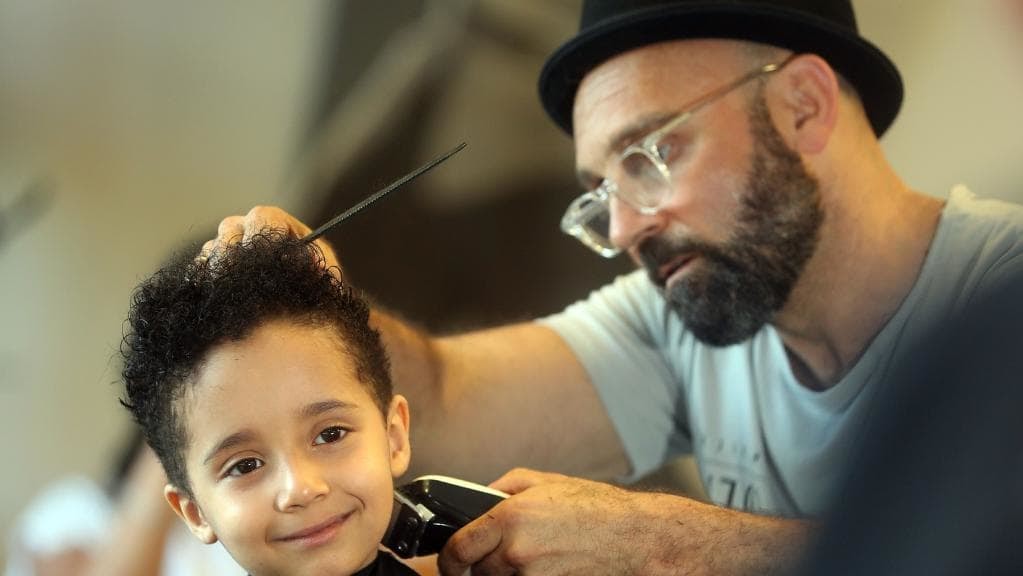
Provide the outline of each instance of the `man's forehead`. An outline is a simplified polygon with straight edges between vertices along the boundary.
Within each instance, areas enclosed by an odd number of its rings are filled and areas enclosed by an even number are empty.
[[[742,68],[740,61],[742,43],[729,40],[700,39],[665,42],[638,48],[618,55],[597,66],[583,78],[574,102],[574,122],[576,137],[591,114],[605,116],[611,111],[628,106],[637,114],[651,113],[648,109],[635,110],[636,105],[652,107],[660,105],[661,100],[679,105],[714,84],[717,80],[733,75]]]
[[[718,84],[741,68],[739,61],[742,43],[729,40],[700,39],[663,42],[631,50],[606,61],[585,76],[576,95],[573,121],[577,158],[580,165],[596,162],[651,130],[678,111],[685,103]]]

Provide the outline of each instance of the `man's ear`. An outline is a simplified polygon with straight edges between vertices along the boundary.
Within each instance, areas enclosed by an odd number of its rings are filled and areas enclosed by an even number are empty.
[[[409,438],[410,422],[409,408],[407,400],[403,396],[396,394],[391,401],[386,418],[387,433],[389,442],[391,472],[393,477],[397,478],[407,471],[411,456],[411,450]]]
[[[838,78],[828,63],[818,56],[811,54],[801,54],[796,56],[779,72],[776,87],[773,94],[775,123],[779,131],[794,150],[806,154],[814,154],[823,150],[833,132],[837,118],[841,94]]]
[[[171,484],[166,484],[164,491],[165,498],[173,510],[186,524],[191,531],[198,539],[207,544],[214,544],[218,539],[213,529],[206,520],[202,511],[193,498],[183,491]]]

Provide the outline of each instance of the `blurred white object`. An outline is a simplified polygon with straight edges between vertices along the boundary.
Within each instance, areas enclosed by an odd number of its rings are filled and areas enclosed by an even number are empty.
[[[104,491],[92,480],[83,476],[70,476],[47,487],[29,503],[16,521],[11,533],[8,548],[8,562],[4,572],[5,576],[35,576],[33,557],[49,556],[76,549],[85,551],[94,550],[104,543],[114,518],[114,505]],[[244,576],[247,572],[240,568],[220,544],[205,545],[192,536],[182,524],[176,523],[167,537],[161,572],[162,576]]]

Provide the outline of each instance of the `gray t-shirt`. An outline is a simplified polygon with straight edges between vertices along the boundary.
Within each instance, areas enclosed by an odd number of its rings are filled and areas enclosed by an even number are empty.
[[[587,370],[623,442],[632,467],[630,479],[637,478],[679,454],[695,453],[706,492],[716,504],[754,512],[790,516],[811,516],[821,512],[837,482],[852,443],[856,443],[873,394],[885,383],[896,360],[928,327],[967,305],[974,296],[1013,272],[1023,272],[1023,207],[998,201],[977,199],[963,187],[952,190],[919,276],[903,303],[865,350],[861,358],[838,384],[824,391],[812,391],[800,385],[791,372],[784,347],[776,331],[768,325],[747,342],[727,347],[713,347],[696,341],[641,270],[621,277],[560,313],[541,320],[565,338]]]

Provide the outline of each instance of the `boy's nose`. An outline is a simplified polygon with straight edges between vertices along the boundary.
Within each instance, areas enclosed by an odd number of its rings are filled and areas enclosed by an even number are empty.
[[[305,507],[329,494],[330,487],[318,465],[307,460],[299,459],[294,459],[283,465],[281,473],[281,484],[275,502],[277,508],[281,511]]]

